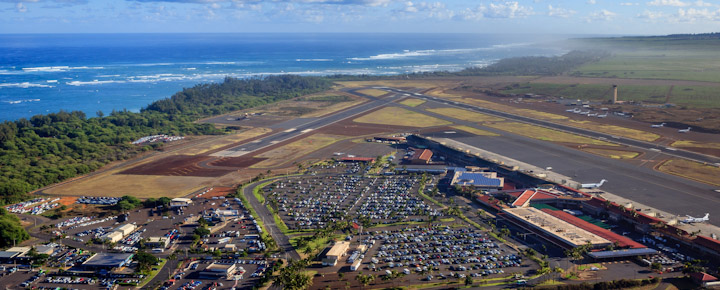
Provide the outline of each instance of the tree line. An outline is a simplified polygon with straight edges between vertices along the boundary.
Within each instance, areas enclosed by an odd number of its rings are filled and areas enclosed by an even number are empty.
[[[285,75],[248,79],[226,78],[222,83],[197,85],[177,93],[171,97],[154,102],[139,112],[114,111],[107,115],[99,111],[96,117],[89,118],[81,111],[67,112],[63,111],[0,123],[0,205],[18,202],[28,198],[27,192],[91,172],[110,162],[131,158],[141,152],[156,149],[163,144],[139,146],[130,143],[143,136],[158,134],[179,135],[207,135],[224,133],[210,124],[194,123],[199,118],[257,106],[329,89],[332,82],[322,78]]]

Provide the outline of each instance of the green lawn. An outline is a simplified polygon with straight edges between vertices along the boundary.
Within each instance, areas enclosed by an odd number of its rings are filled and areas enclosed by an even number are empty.
[[[151,270],[151,271],[143,281],[138,285],[137,286],[141,288],[151,281],[159,272],[164,266],[167,262],[167,259],[159,259],[161,263],[157,266],[153,266],[152,269],[158,269],[156,270]]]

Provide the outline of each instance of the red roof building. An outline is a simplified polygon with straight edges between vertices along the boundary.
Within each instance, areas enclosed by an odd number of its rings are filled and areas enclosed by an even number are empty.
[[[426,164],[430,163],[431,157],[433,156],[433,152],[431,150],[427,149],[416,149],[410,159],[410,163],[413,164]]]
[[[580,228],[605,239],[615,243],[616,242],[620,248],[646,248],[646,246],[636,242],[631,239],[595,225],[574,216],[563,211],[560,211],[548,209],[543,209],[541,210],[555,217]]]

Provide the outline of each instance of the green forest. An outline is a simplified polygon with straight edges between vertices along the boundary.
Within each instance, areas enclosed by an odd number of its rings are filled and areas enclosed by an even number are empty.
[[[162,134],[183,136],[194,135],[221,134],[225,133],[208,124],[193,123],[199,118],[257,106],[329,89],[332,83],[324,78],[285,75],[251,79],[226,78],[222,83],[197,85],[177,93],[171,97],[154,102],[139,112],[114,111],[106,116],[101,112],[90,118],[80,111],[54,113],[0,123],[0,205],[18,202],[27,199],[30,191],[80,175],[91,172],[112,161],[128,159],[143,151],[152,150],[161,145],[147,146],[131,145],[132,141],[147,135]]]

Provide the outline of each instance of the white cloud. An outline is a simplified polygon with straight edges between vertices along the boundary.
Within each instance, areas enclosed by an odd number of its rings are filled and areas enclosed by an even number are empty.
[[[704,7],[710,7],[715,6],[714,4],[705,2],[703,0],[699,0],[693,3],[695,6]]]
[[[713,11],[706,9],[700,9],[690,8],[686,10],[681,8],[680,8],[675,16],[675,21],[682,22],[710,21],[720,21],[720,9]]]
[[[489,6],[481,5],[473,9],[467,8],[459,13],[464,20],[479,20],[485,18],[522,18],[534,14],[532,7],[519,5],[521,4],[515,1],[502,2],[498,4],[491,3]]]
[[[587,0],[586,3],[591,5],[595,5],[597,3],[596,0]]]
[[[23,13],[27,12],[27,7],[22,3],[20,2],[16,4],[16,8],[18,12]]]
[[[619,4],[622,6],[634,6],[639,5],[639,3],[633,2],[623,2]]]
[[[654,0],[652,1],[647,3],[648,6],[666,6],[683,7],[688,6],[691,4],[678,0]]]
[[[553,5],[548,5],[548,16],[564,18],[567,18],[577,13],[576,11],[568,9],[556,7],[551,6]]]
[[[636,16],[639,18],[653,20],[666,17],[666,16],[663,12],[657,11],[652,11],[646,10]]]
[[[617,14],[613,12],[609,11],[605,9],[602,9],[602,10],[594,12],[589,15],[587,19],[588,22],[597,21],[606,21],[610,20],[616,16]]]

